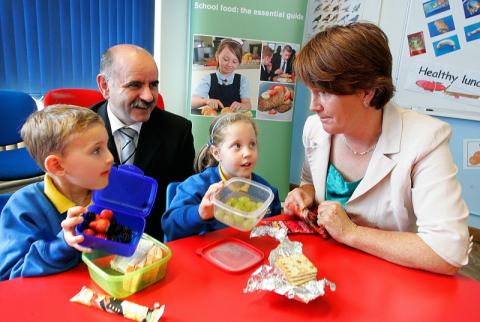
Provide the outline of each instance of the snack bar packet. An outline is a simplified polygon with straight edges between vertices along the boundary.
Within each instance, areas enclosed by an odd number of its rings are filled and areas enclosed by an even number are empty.
[[[304,221],[314,232],[323,236],[326,234],[325,228],[323,226],[319,226],[317,222],[317,209],[309,210],[305,209],[301,213],[296,206],[292,204],[290,204],[286,207],[291,211],[298,217],[303,219]]]
[[[325,287],[328,286],[331,291],[335,291],[336,285],[324,278],[319,280],[316,279],[317,272],[312,263],[302,272],[298,270],[298,267],[293,267],[296,261],[295,258],[300,257],[309,262],[303,254],[303,245],[299,242],[289,240],[286,229],[269,226],[257,226],[251,232],[250,237],[270,236],[276,239],[280,242],[278,246],[272,250],[268,258],[270,265],[262,265],[251,275],[244,290],[244,293],[249,293],[257,291],[271,291],[284,296],[290,299],[294,299],[304,303],[307,303],[325,294]],[[292,275],[287,276],[279,268],[279,263],[285,263],[285,259],[289,259],[292,264],[292,271],[296,270],[297,276]],[[295,283],[299,281],[304,283]]]
[[[259,223],[259,226],[271,226],[277,228],[283,228],[287,230],[287,234],[316,234],[316,231],[311,228],[306,222],[299,220],[274,220],[270,221],[264,220]]]
[[[97,293],[91,289],[84,286],[79,293],[70,299],[70,301],[83,304],[88,306],[92,306],[107,312],[117,314],[129,319],[137,321],[154,322],[159,321],[163,314],[164,313],[165,305],[160,306],[162,307],[152,309],[129,301],[118,299],[105,295]]]

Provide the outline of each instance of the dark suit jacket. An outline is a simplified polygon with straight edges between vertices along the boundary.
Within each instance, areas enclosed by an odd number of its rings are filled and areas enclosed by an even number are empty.
[[[278,68],[281,68],[281,55],[276,55],[274,54],[272,58],[272,70],[273,74]],[[286,69],[286,73],[291,74],[292,72],[292,61],[290,58],[288,61],[287,59]]]
[[[260,80],[263,81],[271,81],[273,76],[274,76],[274,73],[273,66],[270,72],[267,71],[266,67],[264,67],[261,63],[261,69]]]
[[[188,177],[193,174],[193,162],[195,155],[192,132],[191,134],[192,125],[190,121],[182,117],[172,113],[155,108],[152,112],[149,120],[142,125],[135,155],[134,164],[144,171],[145,175],[152,177],[157,180],[158,188],[156,199],[152,210],[147,218],[146,228],[145,232],[159,240],[163,240],[163,232],[161,228],[161,217],[165,211],[166,197],[166,187],[171,182],[184,180]],[[91,107],[91,109],[99,114],[104,121],[109,136],[108,147],[113,155],[115,163],[119,163],[119,155],[116,149],[115,143],[107,113],[107,101],[103,101]]]

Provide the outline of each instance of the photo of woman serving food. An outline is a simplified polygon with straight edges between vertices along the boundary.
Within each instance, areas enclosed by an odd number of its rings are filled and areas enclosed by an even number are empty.
[[[206,116],[215,116],[221,113],[251,110],[251,106],[249,82],[247,77],[236,72],[240,65],[255,65],[259,64],[259,59],[256,59],[250,52],[244,52],[242,45],[239,41],[229,38],[225,38],[220,41],[214,55],[213,59],[207,61],[206,66],[216,66],[216,71],[211,73],[205,74],[194,88],[191,99],[192,114],[200,114]],[[213,39],[215,45],[216,38],[209,37]]]

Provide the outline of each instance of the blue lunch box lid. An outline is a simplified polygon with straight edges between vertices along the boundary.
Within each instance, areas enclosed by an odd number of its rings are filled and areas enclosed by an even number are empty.
[[[123,243],[105,239],[98,238],[88,235],[84,235],[84,240],[80,245],[97,250],[102,250],[106,252],[123,256],[131,256],[134,252],[143,234],[145,227],[145,218],[150,212],[154,203],[157,191],[158,185],[155,179],[143,175],[143,171],[134,165],[121,165],[118,167],[112,167],[109,179],[109,184],[103,189],[92,192],[93,205],[89,206],[88,210],[98,214],[104,209],[111,209],[117,222],[131,229],[132,233],[130,243]],[[81,234],[81,228],[82,224],[76,226],[76,233]]]
[[[144,175],[143,171],[139,168],[133,165],[121,165],[118,167],[112,167],[109,179],[109,183],[104,189],[93,191],[92,196],[93,204],[115,211],[115,210],[127,213],[131,215],[137,215],[143,217],[148,216],[153,206],[157,191],[158,185],[155,179]]]

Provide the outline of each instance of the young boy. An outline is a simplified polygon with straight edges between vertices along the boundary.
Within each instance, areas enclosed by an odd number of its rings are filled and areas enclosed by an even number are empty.
[[[83,221],[82,214],[91,202],[91,191],[103,188],[107,185],[113,158],[107,147],[108,137],[103,121],[98,114],[86,108],[64,105],[57,105],[35,112],[28,118],[21,131],[22,137],[31,155],[46,173],[44,181],[29,185],[15,192],[5,206],[0,216],[0,280],[11,279],[15,277],[45,275],[61,272],[72,268],[80,262],[80,251],[88,252],[92,250],[78,245],[84,240],[82,235],[75,236],[74,227]]]

